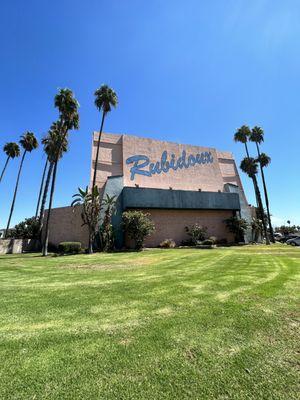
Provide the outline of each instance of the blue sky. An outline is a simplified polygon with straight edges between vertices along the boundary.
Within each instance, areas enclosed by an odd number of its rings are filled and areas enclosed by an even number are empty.
[[[93,104],[93,91],[104,82],[110,85],[118,92],[120,106],[107,117],[105,131],[123,133],[212,147],[233,152],[238,164],[244,155],[243,148],[233,142],[232,135],[241,124],[261,125],[265,131],[263,150],[271,156],[273,162],[266,172],[270,195],[271,211],[276,225],[289,220],[300,225],[299,145],[300,107],[300,5],[298,0],[224,0],[212,1],[196,0],[108,1],[96,0],[2,1],[0,20],[0,113],[0,146],[9,141],[16,141],[25,130],[34,131],[40,139],[58,116],[52,102],[58,87],[70,87],[80,102],[80,130],[70,134],[70,150],[60,164],[54,206],[69,205],[77,187],[88,185],[92,131],[99,128],[100,116]],[[12,223],[34,214],[44,159],[41,147],[26,159]],[[7,219],[19,160],[13,160],[0,187],[0,225],[4,226]],[[248,178],[241,176],[249,202],[254,202],[252,186]],[[5,163],[5,155],[0,154],[0,168]]]

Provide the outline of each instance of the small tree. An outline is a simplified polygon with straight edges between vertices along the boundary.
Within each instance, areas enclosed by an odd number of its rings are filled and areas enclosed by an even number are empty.
[[[187,226],[186,225],[185,230],[190,237],[190,240],[192,245],[196,245],[198,244],[207,238],[207,227],[203,227],[202,225],[196,223],[196,224],[193,225],[189,227]]]
[[[253,216],[251,223],[252,235],[252,240],[253,242],[257,242],[260,234],[261,236],[263,233],[263,227],[262,220],[258,218],[254,218]]]
[[[114,213],[115,209],[116,201],[116,196],[110,196],[106,193],[106,197],[102,200],[101,205],[101,209],[105,209],[102,223],[100,227],[100,237],[101,247],[103,251],[108,251],[114,249],[114,234],[113,227],[111,223],[112,217]]]
[[[232,216],[224,221],[229,231],[235,235],[235,239],[236,243],[243,241],[244,241],[244,235],[248,227],[248,224],[246,220],[242,218],[238,218],[237,216]]]
[[[151,221],[149,213],[145,213],[141,211],[127,211],[122,214],[123,223],[124,231],[128,234],[129,238],[133,239],[135,243],[135,249],[140,250],[142,249],[145,238],[150,235],[154,232],[155,228],[153,221]]]
[[[276,227],[276,232],[280,232],[281,233],[285,236],[289,235],[290,234],[297,233],[295,232],[299,231],[299,227],[298,227],[294,225],[293,226],[289,225],[283,225],[277,228]]]
[[[97,186],[95,186],[90,193],[87,186],[85,190],[78,188],[78,193],[74,194],[73,197],[74,199],[71,205],[72,207],[81,206],[81,217],[83,222],[82,226],[87,225],[89,234],[89,242],[88,253],[91,254],[93,253],[93,243],[96,234],[99,228],[99,219],[101,207],[100,200],[99,191]]]
[[[23,221],[14,226],[14,228],[10,229],[8,232],[7,237],[15,238],[20,239],[26,238],[27,239],[37,239],[39,235],[39,221],[34,217],[30,217],[32,218],[27,218]]]

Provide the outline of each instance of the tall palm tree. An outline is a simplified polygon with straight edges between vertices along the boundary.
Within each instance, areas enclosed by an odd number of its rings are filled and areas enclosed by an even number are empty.
[[[254,158],[250,157],[245,157],[242,161],[240,165],[241,170],[249,176],[252,180],[254,184],[255,194],[256,192],[256,197],[258,200],[258,206],[261,216],[264,234],[266,239],[266,243],[269,244],[269,238],[268,240],[266,221],[265,221],[263,205],[262,203],[261,196],[256,176],[258,171],[258,167],[257,162]]]
[[[19,182],[22,169],[24,160],[27,153],[32,151],[38,147],[38,142],[33,132],[26,132],[25,134],[21,136],[21,138],[19,142],[23,148],[24,149],[18,173],[12,202],[9,216],[5,233],[5,237],[7,237],[8,232],[10,225],[11,219],[13,214],[16,197],[18,189]]]
[[[238,129],[234,135],[234,138],[235,142],[239,142],[243,144],[244,144],[248,160],[249,159],[251,159],[248,148],[247,143],[251,134],[251,130],[248,126],[244,125]],[[263,220],[264,218],[264,211],[262,202],[258,185],[256,177],[256,174],[252,174],[248,176],[251,177],[253,184],[256,199],[256,203],[260,213],[262,217]],[[266,238],[266,243],[269,244],[269,239],[267,235]]]
[[[45,178],[48,166],[48,158],[46,158],[45,166],[44,166],[40,188],[38,198],[36,210],[35,217],[36,220],[38,217],[38,216],[40,205],[42,194],[43,191]]]
[[[45,210],[46,203],[50,182],[58,149],[60,146],[60,152],[59,157],[61,158],[64,152],[66,152],[68,144],[67,138],[60,144],[61,140],[60,133],[60,121],[53,123],[46,137],[42,138],[42,143],[44,147],[44,151],[47,156],[46,164],[49,165],[43,193],[40,211],[39,216],[39,235],[41,240],[42,231],[43,229]]]
[[[269,205],[269,201],[267,189],[264,172],[264,167],[266,167],[270,164],[271,160],[265,153],[261,153],[260,150],[260,146],[259,146],[264,140],[264,132],[262,128],[257,126],[255,126],[252,130],[250,135],[248,139],[256,144],[257,154],[257,158],[260,168],[263,185],[264,191],[265,201],[266,205],[268,222],[269,226],[271,239],[274,244],[275,242],[274,233],[271,221],[270,210]]]
[[[238,129],[234,135],[234,141],[237,142],[244,144],[246,152],[248,158],[250,157],[249,154],[247,143],[249,138],[251,134],[251,131],[249,127],[245,125],[243,125]]]
[[[41,244],[42,242],[42,233],[44,224],[45,210],[46,204],[49,188],[50,183],[53,171],[54,163],[49,162],[48,165],[47,178],[46,176],[45,184],[41,201],[41,204],[39,214],[39,237]]]
[[[250,157],[248,148],[247,143],[249,138],[251,134],[251,131],[249,127],[245,125],[243,125],[238,129],[234,135],[234,141],[237,142],[244,144],[246,153],[248,158]],[[257,197],[257,193],[255,188],[255,184],[253,180],[252,178],[255,193],[256,199],[256,203],[258,207],[259,200]]]
[[[107,85],[103,85],[94,92],[95,98],[95,105],[100,112],[102,109],[102,116],[101,123],[98,140],[97,147],[93,179],[92,184],[92,188],[95,186],[96,182],[97,168],[98,166],[99,152],[101,137],[103,129],[104,121],[107,113],[111,111],[111,107],[116,107],[118,103],[117,95],[115,91]]]
[[[4,145],[3,150],[6,153],[7,157],[4,167],[1,174],[0,181],[1,182],[5,172],[7,166],[10,159],[12,158],[19,157],[20,155],[20,148],[18,144],[14,142],[9,142]]]
[[[48,210],[46,223],[45,230],[45,236],[43,246],[43,254],[45,257],[48,253],[49,229],[49,222],[51,214],[53,199],[55,188],[57,170],[58,162],[60,158],[62,146],[67,137],[68,131],[72,129],[79,129],[79,116],[78,111],[79,103],[75,98],[72,91],[69,89],[60,89],[59,93],[55,97],[54,103],[56,108],[58,108],[59,112],[59,119],[57,127],[59,134],[59,140],[55,155],[52,179],[50,193],[49,205]]]

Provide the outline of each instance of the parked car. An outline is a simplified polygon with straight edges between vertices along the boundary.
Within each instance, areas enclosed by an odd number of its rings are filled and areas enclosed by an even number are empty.
[[[291,234],[287,235],[283,237],[280,239],[278,240],[282,243],[285,243],[289,240],[293,239],[298,238],[300,237],[299,234]]]
[[[287,240],[286,243],[290,245],[296,246],[300,246],[300,236],[297,236],[297,237]]]
[[[274,236],[275,240],[280,241],[283,237],[283,235],[281,233],[277,232],[273,234],[275,235]]]

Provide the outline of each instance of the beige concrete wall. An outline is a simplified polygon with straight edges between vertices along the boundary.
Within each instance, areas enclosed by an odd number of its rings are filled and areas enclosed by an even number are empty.
[[[224,220],[232,216],[232,211],[204,210],[161,210],[151,209],[142,211],[149,213],[151,218],[155,225],[155,232],[145,240],[145,247],[157,247],[165,239],[173,239],[177,245],[181,244],[182,240],[186,240],[188,237],[184,227],[193,225],[197,223],[208,228],[208,236],[216,236],[218,240],[226,238],[229,242],[234,242],[234,236],[227,230]],[[126,240],[126,244],[130,246],[130,241]]]
[[[99,161],[96,181],[99,188],[103,190],[106,181],[109,176],[124,175],[124,186],[133,186],[138,185],[141,187],[174,189],[189,190],[217,191],[219,190],[223,191],[225,183],[233,183],[243,189],[239,174],[233,156],[230,152],[220,151],[213,148],[209,148],[198,146],[178,144],[173,142],[161,141],[129,135],[102,133],[99,155]],[[155,174],[150,177],[140,175],[136,175],[133,181],[130,178],[130,169],[132,165],[126,165],[126,159],[131,156],[139,154],[148,156],[152,162],[159,161],[164,150],[167,150],[169,158],[173,152],[177,159],[185,149],[187,156],[190,154],[195,154],[207,151],[211,153],[214,159],[213,164],[195,165],[187,169],[183,168],[176,171],[170,169],[168,173]],[[93,137],[91,172],[90,178],[92,183],[94,169],[98,136],[98,132],[94,132]]]
[[[123,135],[123,162],[124,186],[134,186],[137,184],[142,187],[169,189],[169,187],[180,190],[193,190],[214,191],[223,190],[223,180],[218,162],[216,149],[196,146],[179,144],[171,142],[161,141],[144,138],[128,135]],[[213,164],[197,164],[186,169],[185,168],[176,170],[170,169],[167,173],[155,174],[150,177],[141,175],[135,175],[134,181],[130,179],[130,169],[133,165],[126,165],[126,159],[134,155],[145,155],[149,157],[151,162],[160,161],[163,150],[167,150],[169,160],[172,154],[176,155],[176,159],[181,156],[183,150],[186,150],[187,158],[190,154],[194,155],[204,152],[211,152],[214,160]]]
[[[106,181],[109,176],[113,176],[122,175],[123,173],[122,164],[123,166],[122,149],[122,144],[123,136],[119,134],[109,134],[103,133],[101,137],[99,153],[98,164],[96,179],[96,184],[103,192]],[[98,139],[99,135],[98,131],[93,133],[92,148],[91,165],[90,182],[90,186],[92,185],[95,163],[97,147]]]
[[[74,208],[69,206],[65,207],[56,208],[52,209],[50,219],[50,226],[49,243],[57,246],[60,242],[67,241],[74,241],[81,242],[83,248],[88,247],[88,231],[86,226],[82,226],[81,211],[81,207]],[[44,217],[47,218],[47,210]]]
[[[232,154],[228,152],[225,152],[217,151],[218,160],[221,173],[223,178],[223,182],[224,184],[229,183],[236,185],[240,188],[241,188],[242,194],[244,198],[245,203],[247,204],[247,200],[244,191],[240,177]]]
[[[39,241],[35,239],[18,239],[11,238],[7,239],[0,239],[0,254],[19,254],[23,252],[31,252],[38,251],[40,247],[39,245]]]

